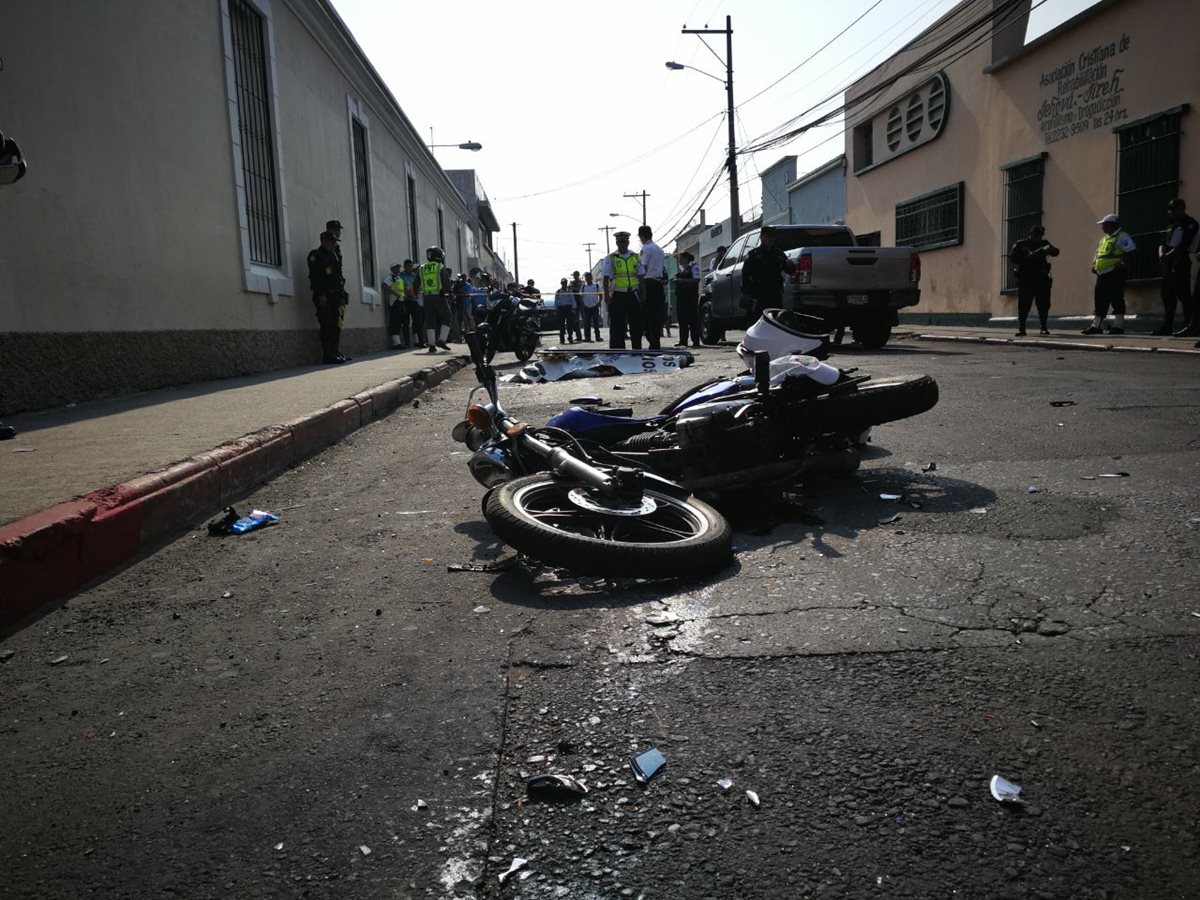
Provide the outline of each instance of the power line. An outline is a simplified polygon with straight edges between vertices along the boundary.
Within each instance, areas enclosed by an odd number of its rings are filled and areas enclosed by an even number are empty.
[[[876,2],[857,18],[839,32],[832,38],[794,67],[764,88],[738,104],[737,108],[739,109],[771,89],[800,69],[864,19],[867,15],[879,6],[884,0],[876,0]]]
[[[672,206],[667,214],[663,217],[662,222],[670,221],[677,212],[681,212],[680,207],[691,188],[705,161],[721,131],[724,124],[725,113],[722,111],[721,118],[707,146],[702,154],[696,167],[676,202]]]

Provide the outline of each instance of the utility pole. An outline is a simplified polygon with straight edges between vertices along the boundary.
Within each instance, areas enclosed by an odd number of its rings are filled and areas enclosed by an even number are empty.
[[[606,255],[612,254],[611,253],[610,233],[617,228],[615,226],[604,226],[599,229],[605,232],[606,238]]]
[[[517,244],[517,224],[515,221],[511,223],[513,232],[514,258],[514,279],[516,283],[520,284],[519,273],[519,262]]]
[[[682,29],[680,33],[701,35],[708,34],[725,34],[727,47],[726,65],[727,116],[728,128],[728,167],[730,183],[731,230],[730,243],[740,235],[740,212],[736,158],[735,110],[733,88],[732,45],[732,33],[731,16],[727,15],[725,29]]]
[[[587,242],[583,245],[587,251],[588,257],[588,269],[590,273],[592,266],[592,247],[594,246],[594,242]]]
[[[623,194],[624,198],[636,199],[640,198],[642,207],[642,225],[647,226],[647,210],[646,199],[649,195],[644,189],[641,193]]]

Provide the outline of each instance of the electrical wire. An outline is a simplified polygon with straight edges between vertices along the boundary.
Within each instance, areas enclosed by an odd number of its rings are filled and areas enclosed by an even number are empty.
[[[684,200],[692,186],[715,142],[721,131],[725,118],[724,113],[718,126],[704,151],[701,155],[698,163],[677,201],[672,206],[667,214],[663,216],[662,221],[668,221],[679,212]]]

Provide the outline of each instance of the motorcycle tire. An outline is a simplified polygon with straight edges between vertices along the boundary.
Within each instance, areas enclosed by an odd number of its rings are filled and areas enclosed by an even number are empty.
[[[918,415],[934,407],[938,400],[938,386],[933,378],[927,375],[913,378],[895,378],[866,382],[853,392],[824,397],[813,404],[811,422],[819,433],[855,433],[870,427]]]
[[[656,509],[647,516],[604,515],[575,506],[568,497],[569,488],[547,473],[538,473],[502,484],[488,495],[484,514],[496,535],[520,552],[579,575],[649,578],[687,577],[708,574],[726,565],[732,557],[732,529],[724,517],[709,505],[690,497],[684,501],[650,489],[643,493],[655,501]]]
[[[540,341],[540,334],[533,327],[522,327],[517,331],[516,340],[515,355],[519,361],[526,362],[532,357]]]

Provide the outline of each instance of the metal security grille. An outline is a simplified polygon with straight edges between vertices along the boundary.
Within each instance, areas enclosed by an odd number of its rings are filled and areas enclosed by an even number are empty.
[[[963,244],[963,182],[955,184],[896,205],[896,246],[912,246],[919,250],[928,250]]]
[[[278,200],[264,21],[263,17],[244,0],[229,0],[233,61],[246,214],[249,230],[250,257],[253,262],[274,266],[281,265],[281,248]]]
[[[1180,126],[1182,110],[1166,113],[1131,124],[1118,130],[1117,179],[1117,209],[1122,225],[1137,245],[1138,251],[1130,257],[1128,277],[1132,279],[1158,278],[1161,274],[1157,262],[1156,247],[1160,231],[1165,225],[1165,212],[1168,202],[1179,194]]]
[[[368,176],[368,162],[366,130],[358,120],[351,118],[352,129],[354,164],[354,170],[358,211],[359,235],[363,285],[374,286],[375,263],[372,236],[373,232],[371,214],[370,191]]]
[[[1044,162],[1042,156],[1021,161],[1004,167],[1004,224],[1002,254],[1003,287],[1004,291],[1015,291],[1017,287],[1016,275],[1009,262],[1009,253],[1014,243],[1026,237],[1031,228],[1042,223],[1042,209]]]

